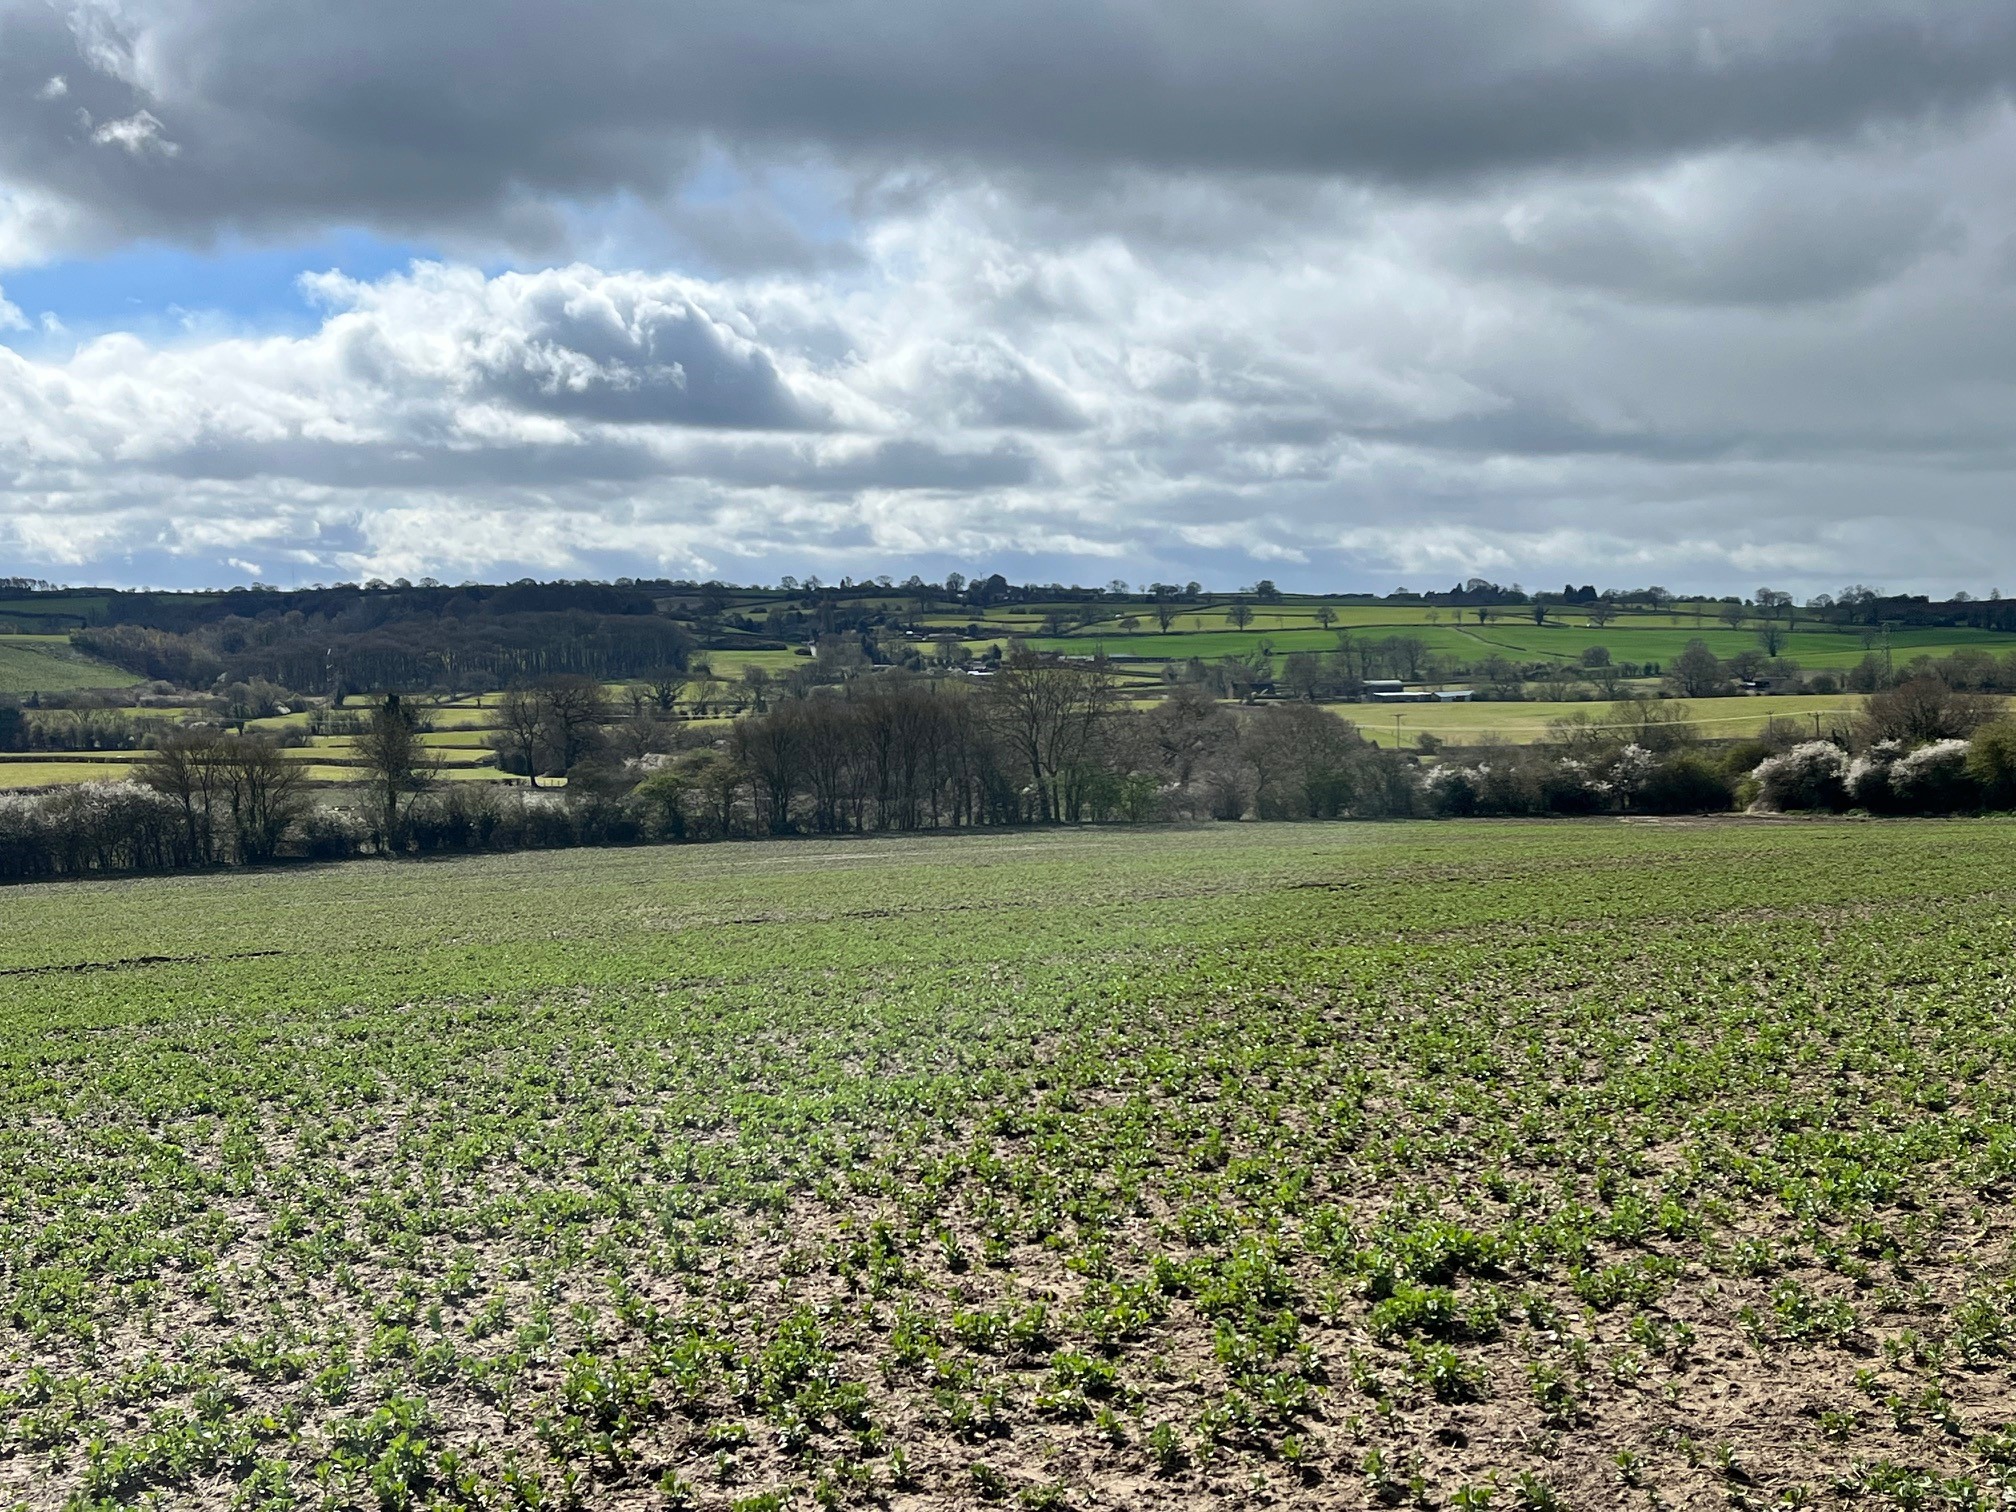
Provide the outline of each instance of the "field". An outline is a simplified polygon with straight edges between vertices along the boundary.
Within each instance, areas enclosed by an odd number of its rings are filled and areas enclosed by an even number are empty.
[[[2008,955],[2016,827],[1999,824],[1734,822],[1262,827],[593,852],[15,889],[1,895],[0,1500],[102,1506],[898,1507],[2001,1505],[2012,1492],[2016,1115]]]
[[[1576,702],[1485,702],[1396,705],[1344,704],[1325,706],[1357,726],[1366,738],[1384,746],[1412,747],[1422,734],[1431,734],[1450,745],[1469,746],[1491,737],[1522,745],[1547,738],[1549,722],[1576,714],[1600,722],[1605,719],[1609,703],[1599,700]],[[1772,719],[1792,720],[1822,736],[1850,723],[1866,702],[1860,695],[1795,695],[1789,696],[1689,700],[1689,721],[1704,740],[1735,740],[1758,733]]]
[[[1297,651],[1329,652],[1338,646],[1337,630],[1346,630],[1361,643],[1402,635],[1418,638],[1432,653],[1459,665],[1474,665],[1495,656],[1517,664],[1539,661],[1576,662],[1587,647],[1602,645],[1617,663],[1665,666],[1697,638],[1725,659],[1760,648],[1755,628],[1733,629],[1712,618],[1698,624],[1689,616],[1647,615],[1626,617],[1599,628],[1575,621],[1538,626],[1502,611],[1489,624],[1457,620],[1455,611],[1391,610],[1340,611],[1336,629],[1325,629],[1293,606],[1279,612],[1261,611],[1244,631],[1231,626],[1222,609],[1183,614],[1165,634],[1149,618],[1138,631],[1124,633],[1110,620],[1050,638],[1023,631],[1037,649],[1084,653],[1103,648],[1110,656],[1166,661],[1251,654],[1265,648],[1280,656]],[[1853,629],[1798,629],[1783,637],[1782,654],[1809,671],[1846,671],[1883,646]],[[1887,645],[1894,665],[1920,655],[1939,657],[1967,648],[1999,655],[2016,648],[2016,636],[1961,628],[1892,631]],[[968,641],[977,650],[991,641]]]
[[[131,686],[136,680],[132,674],[74,651],[64,636],[0,634],[0,694],[17,694]]]

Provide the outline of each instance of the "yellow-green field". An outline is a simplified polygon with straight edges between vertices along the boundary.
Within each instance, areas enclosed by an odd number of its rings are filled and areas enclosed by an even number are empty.
[[[1602,701],[1537,702],[1392,705],[1343,704],[1331,706],[1339,716],[1355,724],[1366,738],[1384,746],[1413,746],[1424,733],[1450,744],[1468,745],[1496,736],[1512,743],[1529,743],[1545,738],[1549,723],[1564,716],[1581,715],[1601,722],[1609,705]],[[1755,735],[1773,718],[1799,721],[1820,736],[1853,719],[1865,701],[1860,695],[1809,695],[1697,700],[1687,704],[1691,722],[1705,740],[1730,740]]]

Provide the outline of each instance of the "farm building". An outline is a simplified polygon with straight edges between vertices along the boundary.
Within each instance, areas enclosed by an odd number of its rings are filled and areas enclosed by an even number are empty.
[[[1468,702],[1474,700],[1474,690],[1464,689],[1433,690],[1427,689],[1406,689],[1404,685],[1393,684],[1390,689],[1377,684],[1367,682],[1365,698],[1370,702],[1393,704],[1405,704],[1451,702]]]

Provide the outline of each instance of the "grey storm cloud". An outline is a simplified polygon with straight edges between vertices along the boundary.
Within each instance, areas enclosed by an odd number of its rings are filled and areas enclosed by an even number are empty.
[[[1857,577],[1946,590],[2016,565],[2004,523],[2016,486],[2016,8],[2000,0],[1303,0],[1034,0],[1010,6],[921,0],[584,1],[0,0],[0,269],[150,243],[300,245],[336,226],[414,237],[443,255],[382,277],[311,273],[312,328],[275,333],[222,325],[71,336],[0,291],[0,559],[66,576],[224,572],[233,559],[282,564],[297,577],[662,568],[695,574],[1002,567],[1082,579],[1255,577],[1361,587],[1466,575],[1820,590]]]
[[[245,0],[0,0],[0,171],[123,230],[171,234],[331,217],[431,228],[478,218],[541,224],[547,197],[664,192],[708,142],[893,164],[955,160],[1042,169],[1129,168],[1341,174],[1404,183],[1575,163],[1627,161],[1720,146],[1847,137],[1880,123],[1962,113],[2004,96],[2016,71],[2016,10],[1994,0],[1495,0],[1268,0],[1242,5],[1126,0],[1031,0],[1010,6],[935,0],[701,0],[671,8],[651,0],[586,0],[582,3],[362,0],[339,6]]]

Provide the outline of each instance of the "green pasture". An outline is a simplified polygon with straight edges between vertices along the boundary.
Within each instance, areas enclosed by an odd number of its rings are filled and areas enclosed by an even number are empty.
[[[1574,665],[1589,646],[1605,646],[1616,663],[1667,665],[1697,638],[1724,659],[1762,649],[1755,629],[1732,630],[1725,625],[1669,627],[1622,619],[1600,628],[1504,619],[1484,625],[1451,622],[1446,616],[1441,623],[1388,621],[1339,627],[1361,643],[1402,634],[1422,641],[1429,653],[1460,664],[1475,665],[1495,655],[1513,663],[1548,660]],[[1339,646],[1339,634],[1303,623],[1303,628],[1273,628],[1257,622],[1243,632],[1208,619],[1213,628],[1195,630],[1181,620],[1168,634],[1149,627],[1128,635],[1108,626],[1089,626],[1062,637],[1031,637],[1028,642],[1034,649],[1084,655],[1100,649],[1112,656],[1174,661],[1254,654],[1266,649],[1281,657],[1296,651],[1331,652]],[[1781,653],[1806,669],[1844,671],[1885,648],[1880,638],[1868,643],[1858,631],[1796,630],[1782,638]],[[1887,645],[1894,666],[1920,655],[1940,657],[1965,648],[2000,654],[2016,650],[2016,637],[1978,629],[1895,630]],[[997,637],[967,643],[975,652],[1002,641]]]
[[[2016,1356],[2016,1240],[2003,1216],[2016,1176],[2016,1040],[2005,981],[2016,824],[1722,821],[1236,826],[589,851],[12,888],[0,896],[0,1414],[7,1499],[27,1507],[1138,1508],[1992,1507],[2016,1497],[2006,1391]]]
[[[130,686],[138,680],[131,673],[76,652],[65,637],[53,636],[0,634],[0,694],[49,693]]]

